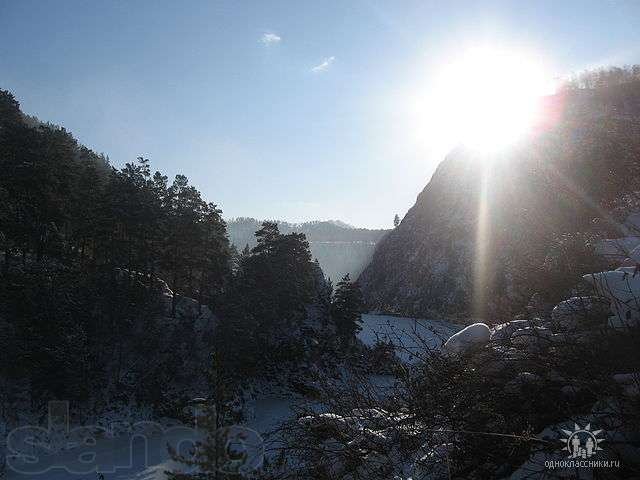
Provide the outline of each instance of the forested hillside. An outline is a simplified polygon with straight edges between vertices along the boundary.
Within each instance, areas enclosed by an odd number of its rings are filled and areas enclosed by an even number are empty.
[[[39,408],[53,398],[98,403],[97,410],[120,400],[154,406],[156,413],[178,413],[188,396],[207,392],[211,353],[218,350],[236,375],[257,374],[288,361],[297,361],[305,355],[308,341],[333,330],[330,308],[332,291],[318,264],[313,262],[304,233],[281,233],[273,222],[257,226],[255,247],[239,254],[230,246],[220,208],[204,200],[198,190],[181,174],[171,181],[159,172],[152,173],[149,160],[141,157],[119,169],[110,166],[108,159],[79,144],[65,129],[23,115],[12,93],[0,91],[0,350],[1,409],[10,424],[12,413]]]
[[[84,400],[103,392],[112,395],[130,395],[158,405],[166,400],[165,393],[199,375],[201,355],[187,355],[198,342],[194,322],[202,313],[203,304],[215,306],[226,285],[231,271],[231,256],[221,211],[213,204],[205,202],[196,188],[180,175],[171,182],[159,172],[153,174],[148,160],[142,158],[118,170],[109,165],[108,159],[79,144],[64,128],[40,123],[21,114],[18,103],[9,92],[0,91],[0,248],[3,257],[0,281],[0,347],[3,357],[0,375],[6,382],[2,392],[4,405],[21,396],[35,400],[57,398]],[[196,298],[198,307],[187,311],[182,297]],[[167,279],[170,289],[160,279]]]

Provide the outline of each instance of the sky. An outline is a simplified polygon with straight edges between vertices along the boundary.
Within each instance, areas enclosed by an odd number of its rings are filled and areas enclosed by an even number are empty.
[[[598,66],[640,63],[640,1],[430,1],[308,0],[278,1],[80,1],[0,0],[0,88],[12,91],[26,113],[66,127],[83,144],[107,155],[117,168],[141,155],[150,159],[153,167],[170,176],[185,173],[208,200],[220,205],[226,218],[245,216],[295,221],[338,219],[360,227],[391,228],[394,214],[405,215],[447,151],[429,126],[412,114],[412,102],[427,91],[444,63],[478,44],[499,46],[537,58],[552,78]]]

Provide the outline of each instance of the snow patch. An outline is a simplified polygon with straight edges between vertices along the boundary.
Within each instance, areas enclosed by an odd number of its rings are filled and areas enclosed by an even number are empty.
[[[488,326],[483,323],[475,323],[466,327],[459,332],[451,336],[445,343],[443,348],[446,353],[453,354],[461,354],[473,347],[482,346],[489,342],[491,336],[491,332]]]

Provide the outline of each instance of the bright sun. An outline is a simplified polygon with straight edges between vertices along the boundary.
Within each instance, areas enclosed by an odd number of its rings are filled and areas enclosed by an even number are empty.
[[[491,152],[502,148],[514,142],[531,128],[539,114],[538,107],[542,96],[554,93],[553,83],[540,62],[523,54],[491,48],[477,48],[469,51],[440,68],[423,108],[428,118],[430,135],[435,133],[437,141],[448,143],[448,148],[460,143],[482,152]]]

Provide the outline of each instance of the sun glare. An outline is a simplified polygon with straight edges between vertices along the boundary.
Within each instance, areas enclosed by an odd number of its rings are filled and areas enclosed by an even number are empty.
[[[541,63],[523,54],[490,48],[479,48],[468,51],[440,68],[424,105],[425,110],[430,119],[428,128],[438,141],[448,143],[447,147],[461,144],[485,153],[501,149],[515,141],[530,130],[537,119],[540,97],[553,93],[554,87]]]

